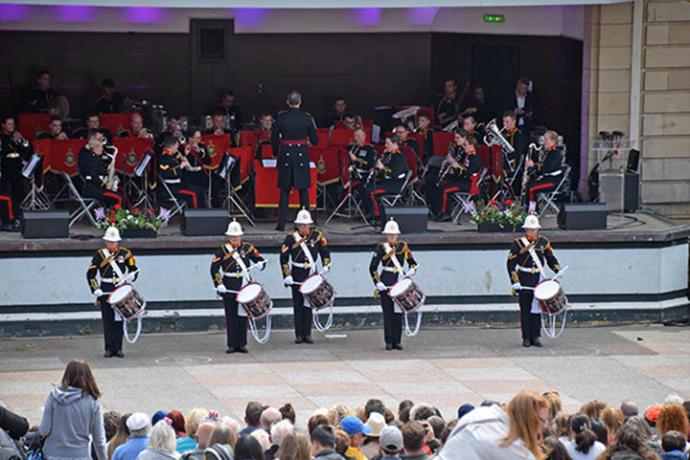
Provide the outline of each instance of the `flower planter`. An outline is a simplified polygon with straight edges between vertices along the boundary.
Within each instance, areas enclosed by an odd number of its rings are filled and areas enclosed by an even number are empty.
[[[157,238],[157,233],[155,230],[140,228],[125,228],[122,232],[122,238]]]
[[[499,225],[501,224],[488,222],[486,223],[482,223],[478,224],[478,233],[512,233],[518,231],[516,227],[508,226],[507,225],[503,226]]]

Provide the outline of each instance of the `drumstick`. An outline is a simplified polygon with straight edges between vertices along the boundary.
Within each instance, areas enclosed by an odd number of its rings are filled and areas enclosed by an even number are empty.
[[[570,267],[566,266],[565,266],[551,279],[554,280],[554,281],[561,277],[565,271]]]

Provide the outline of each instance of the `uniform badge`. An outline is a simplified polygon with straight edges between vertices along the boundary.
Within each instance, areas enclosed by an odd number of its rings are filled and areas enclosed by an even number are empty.
[[[73,151],[69,148],[65,156],[65,164],[67,167],[71,167],[75,165],[76,159],[76,157]]]

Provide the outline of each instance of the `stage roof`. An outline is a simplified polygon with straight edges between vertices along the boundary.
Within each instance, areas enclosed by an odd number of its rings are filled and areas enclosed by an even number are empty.
[[[363,8],[403,8],[434,7],[499,7],[566,5],[608,4],[626,3],[626,0],[427,0],[423,2],[416,0],[251,0],[151,0],[147,1],[137,0],[72,0],[68,1],[46,0],[12,0],[13,4],[60,6],[64,5],[87,6],[116,7],[151,7],[184,8],[266,8],[284,9]]]

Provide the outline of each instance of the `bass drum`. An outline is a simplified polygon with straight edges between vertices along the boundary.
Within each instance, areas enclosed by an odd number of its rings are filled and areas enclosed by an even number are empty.
[[[246,311],[248,317],[257,320],[261,319],[269,315],[273,304],[272,301],[266,292],[260,284],[253,282],[244,286],[236,295],[236,300],[241,307]]]
[[[332,306],[335,300],[335,292],[333,287],[322,275],[314,274],[305,280],[300,287],[300,292],[307,300],[312,309],[319,310]]]
[[[389,291],[389,295],[393,300],[405,314],[410,314],[415,312],[423,306],[425,301],[425,296],[417,284],[410,278],[403,278],[392,286]]]

